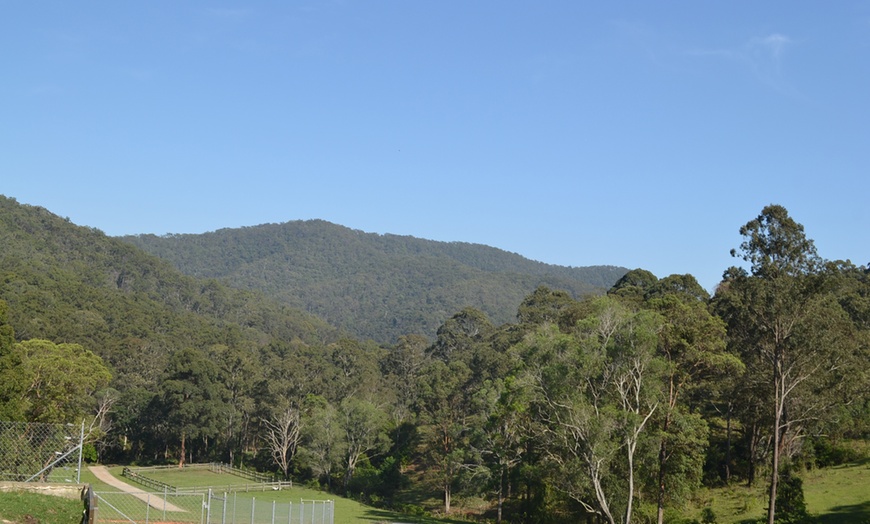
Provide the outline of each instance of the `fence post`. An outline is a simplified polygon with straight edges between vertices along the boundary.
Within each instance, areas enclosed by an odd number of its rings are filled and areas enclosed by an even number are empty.
[[[273,500],[272,503],[272,509],[271,524],[275,524],[275,515],[276,501]]]
[[[226,517],[227,505],[228,493],[225,492],[224,495],[223,499],[223,503],[222,524],[226,524]]]
[[[208,490],[208,499],[206,507],[206,524],[210,524],[210,513],[212,497],[212,490],[210,487]]]
[[[252,503],[251,510],[251,524],[254,524],[255,512],[255,497],[252,497],[251,501],[252,499],[251,505]]]
[[[79,446],[78,466],[77,469],[76,483],[78,484],[80,483],[82,463],[83,450],[84,428],[84,420],[81,423],[81,428]]]
[[[88,485],[82,490],[81,497],[84,506],[81,524],[95,524],[97,505],[97,498],[91,485]]]

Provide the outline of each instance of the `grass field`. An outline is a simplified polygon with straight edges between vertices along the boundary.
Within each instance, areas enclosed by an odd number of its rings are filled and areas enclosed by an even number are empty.
[[[810,471],[802,475],[807,506],[816,524],[870,524],[870,460],[854,464]],[[258,505],[275,502],[297,502],[301,499],[334,500],[335,522],[342,524],[374,524],[380,522],[395,522],[421,524],[455,523],[460,521],[412,517],[367,507],[354,501],[307,488],[296,487],[279,491],[261,491],[237,492],[235,497],[256,499]],[[79,522],[82,509],[81,502],[44,495],[25,493],[0,493],[0,523],[4,520],[18,524],[70,524]],[[756,520],[764,516],[767,501],[763,485],[752,489],[742,486],[734,487],[706,490],[698,494],[696,506],[688,511],[687,517],[700,518],[701,508],[708,506],[713,509],[719,524],[737,524]],[[208,486],[243,486],[247,480],[228,474],[218,474],[203,470],[186,469],[149,472],[148,476],[179,487]],[[117,489],[100,482],[86,469],[82,474],[82,483],[91,483],[96,491],[117,491]],[[109,469],[118,478],[136,485],[121,476],[122,467]]]
[[[808,512],[813,516],[813,522],[821,524],[870,524],[870,461],[866,460],[859,463],[809,471],[801,475],[803,481],[805,500]],[[767,493],[762,480],[757,487],[750,488],[739,486],[705,490],[698,495],[698,505],[691,512],[693,518],[700,518],[701,508],[708,506],[712,508],[720,524],[736,524],[754,521],[766,515],[767,507]]]
[[[211,487],[215,493],[221,494],[233,486],[234,496],[240,499],[255,499],[257,505],[269,504],[273,501],[280,503],[298,502],[302,499],[311,500],[334,500],[335,522],[343,524],[371,524],[379,522],[397,522],[417,524],[456,523],[461,521],[417,517],[413,517],[368,507],[350,499],[340,498],[328,493],[302,487],[284,488],[279,491],[268,489],[264,491],[251,481],[228,473],[216,473],[203,469],[185,468],[187,469],[166,469],[147,471],[142,474],[150,478],[178,487]],[[119,491],[113,487],[101,482],[87,470],[82,473],[82,482],[91,483],[95,491]],[[108,470],[117,478],[139,488],[136,483],[122,476],[123,467],[113,467]],[[246,486],[250,487],[250,491],[238,491]],[[152,491],[143,487],[143,491]]]

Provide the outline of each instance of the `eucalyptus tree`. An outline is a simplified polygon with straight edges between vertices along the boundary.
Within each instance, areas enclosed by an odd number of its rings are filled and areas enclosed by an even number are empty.
[[[440,487],[443,497],[444,514],[450,514],[453,492],[467,466],[470,447],[471,428],[476,425],[476,414],[472,408],[470,387],[472,371],[462,360],[453,360],[448,363],[438,359],[431,359],[423,369],[420,378],[418,403],[419,431],[425,465],[426,476],[430,478],[432,483]]]
[[[625,303],[632,303],[639,308],[649,292],[660,280],[650,271],[638,268],[628,272],[619,279],[608,291],[608,295],[614,295],[620,297]]]
[[[281,470],[285,479],[289,478],[289,470],[291,462],[295,456],[302,438],[301,410],[297,407],[288,404],[282,409],[277,410],[273,417],[264,421],[265,429],[264,440],[275,463]]]
[[[744,367],[739,359],[726,351],[724,321],[710,313],[706,302],[707,294],[691,275],[672,275],[653,285],[645,306],[661,314],[662,324],[658,338],[657,353],[664,363],[664,399],[658,420],[660,439],[657,464],[657,522],[661,524],[664,520],[664,506],[667,497],[674,498],[682,492],[691,491],[700,481],[704,455],[707,445],[707,424],[690,403],[693,394],[706,388],[707,382],[726,374],[739,375]]]
[[[222,412],[223,418],[221,430],[223,443],[229,458],[230,463],[234,463],[235,453],[240,450],[251,449],[255,444],[253,425],[256,409],[255,393],[257,384],[261,382],[265,370],[259,361],[259,350],[254,344],[238,340],[231,346],[221,344],[212,346],[209,350],[209,355],[218,366],[219,380],[226,390],[227,404]]]
[[[546,322],[559,323],[566,311],[572,308],[577,302],[566,292],[561,290],[553,290],[545,286],[539,286],[535,291],[524,299],[518,308],[517,319],[520,324],[533,324],[538,325]]]
[[[387,432],[389,425],[388,415],[375,404],[368,400],[350,397],[343,400],[339,406],[340,424],[344,432],[345,446],[345,463],[344,486],[346,490],[362,458],[370,459],[387,451],[391,442]]]
[[[526,457],[532,433],[533,423],[529,407],[531,402],[532,394],[529,384],[524,382],[522,377],[512,374],[505,378],[487,381],[475,396],[477,404],[481,406],[484,413],[481,424],[474,428],[471,444],[480,460],[480,467],[488,470],[485,478],[489,483],[485,483],[490,493],[494,493],[496,501],[496,523],[502,523],[506,497],[511,491],[511,478],[515,468],[521,464]]]
[[[191,441],[197,438],[207,451],[210,441],[219,435],[221,423],[226,409],[227,392],[225,386],[219,382],[219,367],[207,357],[202,351],[191,348],[186,348],[175,352],[170,358],[167,368],[161,381],[158,386],[159,394],[155,399],[154,410],[161,414],[165,435],[179,443],[178,462],[179,467],[183,467],[189,456],[193,456]]]
[[[411,422],[413,417],[413,409],[417,401],[418,388],[417,382],[423,367],[427,361],[426,349],[430,343],[421,335],[406,335],[399,338],[398,343],[391,349],[382,362],[383,373],[394,395],[395,403],[393,413],[393,417],[397,427],[404,423]]]
[[[655,355],[657,333],[662,323],[658,314],[649,310],[632,311],[613,297],[602,297],[586,303],[587,312],[570,333],[561,332],[554,324],[544,323],[519,345],[524,379],[532,382],[535,393],[534,406],[543,447],[556,469],[554,486],[582,506],[588,514],[594,514],[611,524],[631,522],[636,494],[637,456],[648,443],[649,422],[660,405],[660,383],[663,362]]]
[[[805,236],[803,226],[793,220],[783,206],[771,205],[764,208],[759,216],[739,229],[744,241],[731,254],[750,263],[750,273],[734,268],[725,273],[728,277],[720,286],[716,300],[718,309],[736,329],[729,333],[730,340],[742,355],[749,371],[758,375],[758,380],[767,384],[772,438],[768,523],[773,524],[776,517],[776,497],[782,459],[796,444],[810,422],[824,415],[832,400],[830,393],[838,387],[839,378],[853,353],[849,349],[852,324],[830,291],[829,282],[823,270],[824,265],[812,241]]]
[[[81,420],[97,407],[96,393],[106,387],[111,379],[111,373],[99,356],[78,344],[56,344],[48,340],[32,339],[14,344],[12,348],[16,365],[7,370],[8,374],[0,377],[17,384],[20,397],[11,399],[19,411],[17,418],[38,422],[64,423]]]
[[[331,490],[334,473],[341,465],[346,453],[346,442],[343,436],[344,432],[341,423],[341,416],[338,409],[323,397],[315,395],[309,395],[305,400],[304,414],[301,445],[299,451],[300,458],[311,468],[314,473],[326,480],[328,486]]]

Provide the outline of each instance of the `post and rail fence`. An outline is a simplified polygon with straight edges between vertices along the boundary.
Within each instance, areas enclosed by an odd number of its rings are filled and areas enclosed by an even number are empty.
[[[254,482],[253,484],[249,483],[230,485],[220,485],[189,487],[178,487],[149,477],[146,473],[150,471],[171,470],[177,470],[178,466],[171,465],[167,466],[125,467],[122,471],[122,476],[148,488],[158,491],[165,491],[172,494],[205,493],[210,489],[216,492],[223,490],[230,492],[250,492],[276,490],[294,487],[292,481],[282,481],[274,475],[238,468],[226,463],[213,463],[193,464],[185,465],[183,469],[205,469],[217,473],[228,473]]]

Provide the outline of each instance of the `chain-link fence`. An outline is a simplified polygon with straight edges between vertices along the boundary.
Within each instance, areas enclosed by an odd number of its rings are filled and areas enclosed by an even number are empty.
[[[57,482],[78,483],[80,479],[81,457],[83,438],[83,425],[12,422],[0,422],[0,480],[26,482]]]
[[[94,496],[94,504],[89,509],[94,524],[123,522],[137,524],[165,523],[196,524],[334,524],[334,503],[330,500],[303,500],[296,502],[259,501],[255,498],[233,493],[180,494],[137,492],[96,492]]]

